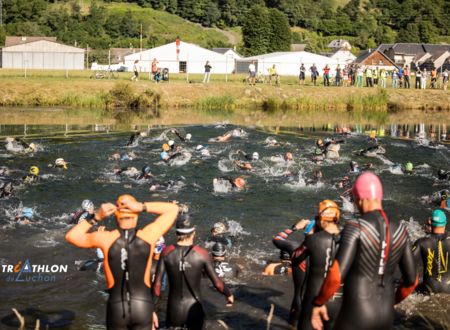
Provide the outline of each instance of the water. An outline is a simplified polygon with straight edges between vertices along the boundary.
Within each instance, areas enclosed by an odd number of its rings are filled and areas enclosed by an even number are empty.
[[[228,143],[211,143],[207,141],[237,127],[230,125],[186,126],[179,130],[193,134],[192,142],[186,145],[186,155],[169,167],[159,160],[162,135],[171,135],[163,128],[145,129],[148,135],[136,148],[125,148],[130,132],[118,131],[117,127],[102,128],[86,125],[77,127],[84,135],[74,133],[76,128],[56,126],[27,126],[27,131],[40,148],[32,155],[12,154],[0,148],[0,166],[7,166],[15,179],[25,175],[31,165],[39,165],[43,180],[37,185],[16,187],[16,197],[0,201],[0,245],[2,264],[15,264],[20,260],[29,259],[32,264],[68,265],[68,273],[56,274],[55,282],[7,282],[1,278],[0,303],[0,317],[10,313],[10,307],[21,308],[33,307],[48,311],[64,309],[76,312],[71,329],[103,329],[105,317],[105,284],[103,278],[95,273],[77,271],[76,261],[95,258],[95,251],[74,248],[64,241],[64,235],[68,228],[66,224],[71,212],[77,209],[83,199],[89,198],[97,205],[104,202],[113,202],[120,194],[131,193],[142,201],[160,200],[169,201],[175,200],[187,206],[198,230],[198,242],[204,242],[214,222],[223,221],[239,236],[237,243],[230,253],[232,261],[243,266],[243,274],[230,285],[236,296],[236,305],[231,309],[225,308],[225,300],[208,286],[203,289],[209,321],[207,326],[210,330],[222,328],[216,320],[221,320],[234,329],[264,329],[270,305],[275,303],[275,311],[271,329],[288,329],[286,321],[292,297],[293,288],[290,277],[265,277],[260,275],[267,260],[277,260],[278,252],[271,242],[272,235],[290,226],[300,217],[310,218],[314,215],[318,202],[325,198],[337,200],[344,206],[344,218],[351,218],[352,205],[346,201],[342,202],[339,197],[342,190],[335,188],[335,181],[348,173],[350,159],[363,164],[371,162],[381,176],[385,189],[385,207],[390,217],[407,220],[410,233],[414,238],[423,236],[422,224],[432,210],[432,205],[422,202],[422,198],[448,186],[436,182],[434,175],[439,167],[450,168],[450,151],[447,144],[439,147],[419,145],[416,141],[392,137],[381,138],[387,153],[374,157],[355,156],[355,152],[367,146],[367,138],[363,135],[354,135],[347,138],[340,151],[341,159],[317,164],[310,160],[315,138],[332,136],[329,131],[302,129],[280,129],[280,134],[244,127],[245,132]],[[442,313],[449,315],[450,298],[437,296],[428,299],[415,294],[397,310],[396,328],[407,329],[441,325]],[[175,181],[169,190],[159,189],[151,191],[149,185],[113,175],[113,169],[132,165],[138,169],[149,164],[159,182]],[[228,192],[222,187],[214,190],[212,178],[220,176],[236,177],[242,175],[248,183],[247,190]],[[252,173],[239,170],[232,164],[238,149],[248,153],[259,152],[260,160],[254,163]],[[39,221],[31,225],[16,225],[11,220],[24,205],[33,208]],[[132,151],[138,156],[133,161],[111,161],[107,159],[115,152],[124,153]],[[46,167],[60,156],[69,162],[69,170],[61,171]],[[24,126],[1,126],[2,135],[22,135]],[[412,161],[417,171],[412,175],[406,175],[394,165]],[[310,184],[313,171],[320,169],[324,175],[323,182]],[[194,148],[199,144],[207,145],[212,157],[203,157]],[[293,162],[286,163],[282,157],[288,151],[293,153]],[[266,139],[274,136],[280,144],[268,146]],[[169,245],[174,239],[174,231],[166,236]],[[412,124],[408,129],[411,139],[416,132]],[[106,228],[113,228],[113,220],[106,220]],[[143,216],[140,221],[145,224],[151,217]],[[361,126],[360,132],[374,128]],[[286,177],[286,172],[292,173],[291,180]],[[50,133],[65,130],[67,134]],[[386,129],[386,136],[390,135],[392,129]],[[160,315],[164,320],[164,311]]]

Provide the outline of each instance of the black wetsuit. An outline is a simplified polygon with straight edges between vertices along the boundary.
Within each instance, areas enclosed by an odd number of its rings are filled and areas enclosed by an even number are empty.
[[[186,141],[185,137],[181,136],[181,134],[177,131],[173,132],[175,133],[180,140],[180,141],[185,142],[186,142]]]
[[[325,231],[320,231],[306,237],[301,247],[294,252],[292,260],[292,268],[298,267],[304,260],[309,259],[306,278],[306,290],[303,297],[301,313],[298,324],[298,329],[312,329],[311,322],[311,317],[314,298],[318,295],[324,279],[337,251],[340,237],[329,233]],[[340,309],[342,301],[342,286],[336,294],[326,304],[330,320],[323,324],[325,329],[332,329],[335,321]]]
[[[226,246],[227,247],[231,247],[233,243],[233,241],[231,237],[223,234],[216,234],[218,235],[213,235],[208,238],[206,242],[208,246],[211,245],[211,246],[215,244],[216,243],[220,243]]]
[[[130,136],[129,141],[128,141],[126,146],[132,146],[136,145],[139,141],[140,135],[140,133],[136,133],[138,132],[134,133]]]
[[[450,179],[450,171],[446,171],[444,172],[445,171],[438,173],[438,180],[445,181],[449,181]]]
[[[421,238],[413,245],[413,251],[417,261],[421,262],[423,266],[423,278],[421,288],[421,290],[436,293],[450,293],[450,272],[448,268],[448,264],[450,251],[450,236],[446,233],[444,234],[432,234],[428,237]]]
[[[205,314],[200,299],[200,293],[202,273],[206,273],[218,291],[228,297],[232,295],[223,282],[217,275],[214,270],[214,265],[207,251],[195,245],[191,246],[178,246],[170,245],[164,250],[158,264],[153,291],[155,297],[159,297],[163,274],[167,272],[169,287],[169,294],[167,308],[167,314],[166,327],[197,329],[202,329]]]
[[[0,182],[0,199],[9,197],[13,194],[14,188],[11,181],[7,182]]]
[[[114,285],[109,290],[109,299],[107,305],[107,329],[121,329],[145,330],[151,329],[153,316],[153,303],[151,290],[144,282],[147,263],[150,257],[151,246],[147,242],[136,236],[136,229],[125,230],[119,229],[120,237],[110,246],[105,264],[107,264],[114,279]]]
[[[335,324],[335,329],[391,329],[394,318],[394,305],[400,302],[410,294],[417,285],[418,279],[414,259],[405,225],[398,221],[389,221],[384,212],[376,210],[365,214],[360,218],[349,220],[341,234],[341,241],[335,259],[323,284],[319,296],[314,299],[314,305],[320,306],[326,303],[340,288],[344,283],[344,290],[342,306]],[[402,276],[402,283],[395,292],[394,279],[394,273],[399,265]]]
[[[226,261],[219,261],[215,260],[214,263],[214,269],[219,278],[228,279],[235,278],[237,277],[239,272],[237,267],[235,265],[231,264]]]
[[[69,224],[78,224],[80,221],[85,220],[89,220],[93,219],[94,216],[95,215],[83,210],[78,210],[72,214]]]
[[[306,273],[307,266],[305,261],[295,265],[291,265],[292,270],[292,274],[294,286],[294,294],[289,315],[289,323],[294,326],[295,326],[299,318],[301,310],[302,294],[302,289],[304,284]],[[302,244],[305,238],[303,234],[298,240],[293,240],[289,237],[294,231],[291,229],[286,229],[275,236],[272,241],[275,246],[280,249],[280,258],[284,251],[286,253],[292,258],[294,253]]]

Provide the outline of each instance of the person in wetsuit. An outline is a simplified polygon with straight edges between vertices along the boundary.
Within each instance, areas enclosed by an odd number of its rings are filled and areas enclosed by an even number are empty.
[[[72,212],[71,218],[69,224],[78,224],[80,221],[85,220],[91,220],[94,216],[94,205],[92,201],[88,200],[83,200],[81,205],[81,209],[76,210],[73,214]]]
[[[166,327],[178,329],[186,329],[198,330],[202,329],[205,315],[203,309],[200,296],[201,280],[203,271],[209,277],[216,289],[226,297],[228,305],[232,305],[234,301],[234,297],[227,287],[215,272],[213,263],[207,251],[194,244],[195,228],[191,223],[188,217],[183,217],[178,220],[176,224],[177,244],[166,247],[162,254],[157,268],[155,282],[153,288],[153,293],[156,298],[160,297],[160,291],[163,274],[167,272],[169,287],[169,293],[167,305],[167,312]]]
[[[438,178],[438,180],[443,181],[450,181],[450,171],[447,171],[443,169],[439,169],[437,174]]]
[[[416,258],[423,266],[423,279],[419,290],[432,293],[450,293],[450,273],[448,268],[448,264],[450,251],[450,237],[445,229],[447,222],[446,216],[443,210],[437,209],[433,211],[431,219],[431,232],[430,236],[421,238],[413,244],[413,251]]]
[[[314,234],[306,236],[305,240],[301,246],[293,253],[292,262],[293,269],[300,266],[301,263],[308,259],[306,282],[306,289],[301,304],[301,312],[297,327],[299,329],[312,329],[311,322],[311,315],[313,307],[313,301],[319,292],[324,279],[339,246],[340,234],[339,222],[340,218],[340,211],[336,203],[330,200],[324,200],[319,205],[318,214],[316,217],[316,229]],[[329,319],[325,324],[325,329],[332,329],[342,303],[342,287],[326,305],[328,313]],[[295,286],[302,286],[302,283]]]
[[[39,181],[39,175],[38,177],[39,172],[39,168],[36,166],[31,166],[27,175],[23,177],[23,182],[26,183],[35,183]]]
[[[383,190],[379,177],[370,172],[365,172],[356,179],[353,189],[353,196],[361,215],[358,219],[352,219],[347,222],[341,234],[340,246],[318,295],[313,302],[314,306],[311,321],[314,329],[323,329],[322,319],[329,320],[326,304],[344,284],[342,306],[335,324],[335,329],[388,329],[392,327],[394,316],[394,305],[400,302],[413,292],[418,283],[418,277],[406,227],[401,221],[389,221],[382,207]],[[402,276],[402,282],[397,289],[394,285],[394,273],[399,265]]]
[[[314,221],[302,219],[290,228],[280,232],[273,238],[272,242],[280,251],[280,257],[281,263],[275,264],[269,264],[264,271],[264,275],[272,275],[280,273],[286,269],[289,269],[292,274],[294,286],[294,293],[289,314],[289,324],[295,327],[300,316],[302,295],[302,288],[305,278],[307,264],[304,262],[300,263],[294,267],[292,267],[291,260],[293,254],[301,245],[304,240],[305,236],[313,232]],[[292,239],[291,234],[300,230],[304,231],[297,240]]]
[[[134,177],[135,180],[139,181],[151,179],[153,175],[152,175],[150,166],[148,165],[146,165],[142,168],[141,173]]]
[[[141,133],[139,132],[134,132],[130,137],[126,145],[128,147],[130,147],[137,146],[139,142],[141,135]]]
[[[211,252],[214,264],[214,269],[218,277],[225,279],[235,278],[238,277],[239,271],[240,269],[233,264],[230,264],[226,259],[227,250],[225,245],[218,242],[213,245]]]
[[[222,222],[216,222],[211,229],[211,234],[209,238],[208,238],[206,242],[209,247],[209,245],[213,245],[216,243],[220,243],[226,246],[227,247],[231,247],[233,243],[231,236],[227,235],[228,230],[227,229],[226,225]]]
[[[178,130],[174,129],[173,128],[172,133],[173,133],[181,140],[179,141],[186,142],[190,142],[192,138],[192,135],[189,133],[186,134],[185,137],[182,136]]]
[[[218,185],[222,185],[226,184],[230,189],[228,190],[241,190],[245,188],[246,188],[246,182],[244,178],[240,177],[233,179],[226,177],[221,177],[217,178],[213,178],[213,184],[214,186]]]
[[[1,182],[0,180],[0,199],[7,198],[13,195],[14,189],[13,185],[11,181],[7,181]]]
[[[137,330],[150,329],[153,325],[157,326],[157,318],[154,314],[150,280],[150,273],[155,245],[158,239],[170,229],[174,223],[178,214],[178,206],[172,203],[156,202],[139,203],[132,195],[122,195],[117,200],[116,205],[109,203],[102,204],[90,221],[85,220],[80,222],[67,232],[65,237],[68,242],[80,248],[100,248],[105,256],[104,265],[104,271],[109,294],[107,305],[107,329],[130,329]],[[94,224],[114,214],[116,218],[118,228],[111,231],[102,231],[90,232]],[[138,218],[141,212],[151,213],[160,215],[153,222],[140,229],[136,229]]]

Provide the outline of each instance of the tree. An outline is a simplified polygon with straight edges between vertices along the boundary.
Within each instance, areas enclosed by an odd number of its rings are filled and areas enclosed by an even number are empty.
[[[265,53],[268,51],[271,37],[271,28],[269,14],[267,8],[259,5],[251,7],[251,8],[242,22],[242,32],[243,36],[244,52],[249,55],[253,55]]]
[[[269,52],[282,51],[289,51],[291,48],[292,37],[288,19],[283,13],[276,9],[272,8],[273,9],[269,9],[269,22],[271,30],[269,41],[268,50]]]

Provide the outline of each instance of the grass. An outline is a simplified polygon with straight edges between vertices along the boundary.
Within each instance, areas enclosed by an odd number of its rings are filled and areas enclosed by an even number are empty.
[[[175,109],[196,108],[212,112],[232,112],[239,109],[263,110],[268,113],[291,111],[359,111],[382,112],[409,109],[449,111],[450,107],[450,93],[440,90],[418,90],[366,88],[310,86],[308,81],[307,86],[299,86],[296,77],[283,77],[281,87],[259,84],[254,87],[243,84],[244,75],[229,75],[227,84],[224,75],[213,75],[210,85],[201,84],[202,75],[190,74],[188,80],[185,74],[171,74],[170,82],[157,84],[148,80],[148,76],[143,74],[141,80],[135,83],[130,82],[131,73],[120,73],[119,79],[89,79],[93,71],[69,71],[67,79],[64,71],[29,70],[25,79],[23,70],[11,70],[1,69],[0,74],[0,106],[28,106],[51,107],[60,106],[86,108],[116,108],[125,107],[137,109],[146,109],[171,108]]]

